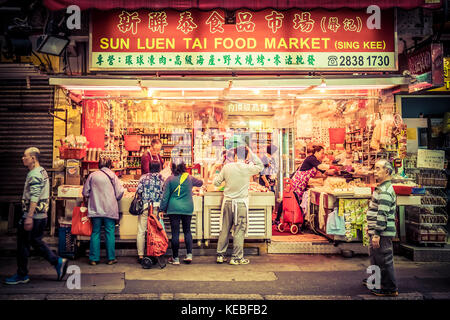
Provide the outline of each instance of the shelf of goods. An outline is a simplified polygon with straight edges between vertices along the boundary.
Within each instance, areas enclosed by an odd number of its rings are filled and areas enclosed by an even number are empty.
[[[123,213],[121,217],[119,225],[120,239],[136,239],[137,233],[138,216],[131,215],[129,212],[129,208],[134,196],[134,193],[128,193],[119,201],[119,211]],[[193,240],[201,241],[203,237],[203,231],[202,227],[203,223],[203,196],[193,196],[194,210],[191,222],[191,231]],[[171,239],[171,230],[169,216],[166,214],[163,219],[166,233],[169,239]],[[182,227],[180,223],[180,239],[183,239]]]
[[[248,237],[245,239],[271,239],[272,233],[272,214],[275,203],[275,196],[273,192],[249,192],[249,214]],[[218,239],[219,235],[219,222],[221,214],[221,210],[223,197],[223,192],[219,191],[213,191],[204,193],[204,240]]]
[[[422,197],[420,204],[409,206],[406,207],[406,237],[408,241],[421,244],[438,244],[445,245],[447,240],[448,232],[445,228],[448,222],[448,214],[446,211],[446,199],[443,197],[444,193],[437,188],[432,188],[431,195],[428,189],[426,195]]]

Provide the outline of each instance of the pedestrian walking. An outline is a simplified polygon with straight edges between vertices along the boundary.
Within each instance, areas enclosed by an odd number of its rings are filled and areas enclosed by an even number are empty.
[[[100,260],[100,238],[101,226],[104,225],[105,233],[106,251],[108,260],[107,264],[111,265],[117,263],[115,255],[115,226],[116,222],[119,218],[119,213],[118,202],[122,197],[124,193],[124,189],[115,173],[111,170],[112,164],[111,159],[107,158],[102,158],[99,162],[99,170],[90,174],[84,185],[82,193],[84,197],[88,199],[88,216],[92,222],[92,231],[90,243],[89,265],[96,265]]]
[[[164,182],[160,173],[161,167],[158,162],[150,162],[150,172],[141,176],[138,185],[137,192],[138,196],[143,202],[143,213],[138,216],[137,250],[138,252],[138,263],[141,264],[144,257],[145,242],[145,238],[147,230],[147,222],[150,209],[153,208],[152,212],[156,214],[159,220],[159,208],[162,197],[163,187]]]
[[[187,254],[183,262],[188,264],[192,262],[193,257],[192,252],[193,242],[192,244],[191,224],[192,216],[194,208],[192,190],[193,187],[202,187],[203,181],[190,176],[186,171],[186,166],[184,162],[178,164],[172,163],[172,175],[165,181],[163,196],[160,207],[160,211],[168,214],[170,220],[172,237],[171,241],[172,255],[168,260],[169,264],[180,265],[179,254],[179,240],[180,222],[181,220],[183,231]]]
[[[217,263],[222,263],[226,261],[225,255],[228,247],[230,229],[233,230],[233,249],[232,258],[230,264],[235,265],[248,264],[249,260],[244,258],[244,238],[247,233],[249,204],[248,191],[250,183],[250,178],[263,170],[264,166],[261,160],[246,146],[240,146],[234,149],[234,162],[225,164],[218,175],[214,177],[214,185],[218,187],[225,181],[224,196],[221,212],[220,227],[220,232],[217,247]]]
[[[56,256],[43,240],[43,233],[47,223],[47,214],[49,206],[50,187],[48,174],[44,168],[40,166],[40,152],[38,148],[34,147],[29,147],[23,154],[22,161],[29,171],[26,178],[22,199],[22,210],[23,214],[19,222],[17,236],[17,273],[5,280],[5,283],[12,285],[30,282],[28,266],[28,261],[31,246],[52,265],[56,268],[57,280],[62,280],[66,273],[68,265],[68,259]]]
[[[378,160],[375,165],[375,176],[379,184],[374,190],[367,214],[368,230],[370,237],[370,259],[371,265],[379,266],[380,272],[380,288],[375,288],[371,289],[372,293],[378,296],[398,296],[398,291],[394,269],[393,250],[392,238],[396,235],[395,217],[396,207],[396,196],[391,182],[392,174],[394,170],[391,163],[386,160]],[[369,285],[366,278],[362,283]]]

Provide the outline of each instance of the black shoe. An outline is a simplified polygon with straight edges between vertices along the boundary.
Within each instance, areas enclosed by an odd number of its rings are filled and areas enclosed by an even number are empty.
[[[159,264],[160,269],[162,269],[166,267],[166,264],[163,257],[158,257],[157,260],[158,266]]]
[[[144,257],[141,264],[142,268],[147,269],[151,269],[153,264],[152,263],[151,259],[148,257]]]
[[[143,260],[143,258],[138,258],[137,261],[138,264],[142,264]]]
[[[395,290],[395,291],[380,289],[373,289],[369,291],[376,296],[385,297],[394,297],[398,296],[398,291]]]

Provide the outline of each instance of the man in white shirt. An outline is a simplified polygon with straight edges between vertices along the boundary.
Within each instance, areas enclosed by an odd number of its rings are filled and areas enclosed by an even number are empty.
[[[222,263],[226,261],[225,254],[227,250],[230,230],[234,227],[233,238],[233,249],[232,258],[230,264],[235,265],[248,264],[249,260],[244,258],[244,238],[247,232],[249,200],[248,195],[248,191],[250,183],[250,178],[263,170],[264,166],[261,160],[246,146],[240,146],[235,149],[234,156],[235,161],[224,165],[221,171],[214,179],[214,185],[218,187],[225,180],[224,196],[220,224],[221,228],[217,248],[217,263]]]

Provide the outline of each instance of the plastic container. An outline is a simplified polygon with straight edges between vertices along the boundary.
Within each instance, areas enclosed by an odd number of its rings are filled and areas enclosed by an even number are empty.
[[[72,148],[67,148],[63,146],[62,145],[59,149],[60,153],[60,158],[63,159],[75,159],[79,160],[84,158],[86,155],[86,149]]]
[[[426,191],[426,189],[424,188],[412,188],[411,194],[418,195],[425,195]]]
[[[65,225],[61,225],[59,228],[58,254],[59,256],[71,259],[75,259],[77,246],[76,245],[76,236],[72,235],[71,232],[71,226],[72,225],[69,224]]]
[[[393,188],[396,194],[399,195],[404,195],[406,196],[411,194],[412,192],[413,187],[412,186],[394,185],[393,184]]]

